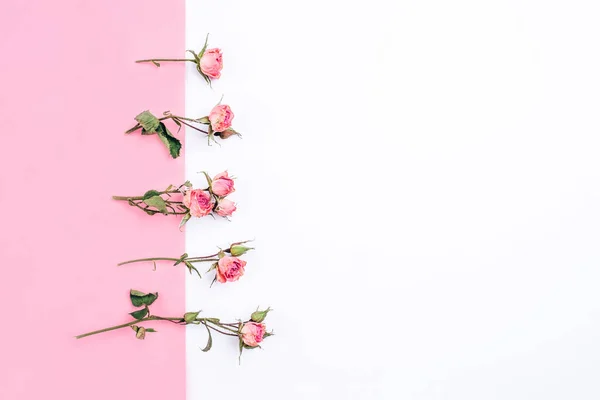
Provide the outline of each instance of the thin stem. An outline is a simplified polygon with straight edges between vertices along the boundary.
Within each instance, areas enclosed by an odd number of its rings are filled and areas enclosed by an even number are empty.
[[[219,254],[220,253],[216,253],[208,256],[192,257],[191,257],[186,260],[193,262],[196,261],[200,261],[213,258],[213,257],[217,257]]]
[[[119,266],[132,263],[148,261],[180,261],[180,259],[178,258],[169,258],[158,257],[154,258],[146,258],[130,260],[117,264],[117,266]]]
[[[217,258],[213,258],[211,259],[187,259],[186,261],[193,263],[198,262],[208,262],[219,261],[219,259]]]
[[[180,320],[182,319],[179,317],[169,317],[167,318],[154,316],[150,316],[139,320],[135,320],[131,322],[102,329],[90,332],[76,336],[77,339],[79,339],[97,334],[115,330],[125,328],[142,322],[154,320],[167,320],[171,321]]]
[[[203,133],[208,134],[208,132],[194,126],[190,124],[185,122],[185,121],[178,118],[173,118],[179,121],[180,123],[198,131]]]
[[[196,60],[194,59],[146,59],[142,60],[138,60],[134,61],[137,63],[150,62],[164,61],[177,62],[187,62],[187,61],[196,63]]]
[[[212,323],[214,325],[219,326],[219,328],[225,329],[236,334],[237,336],[238,331],[237,329],[233,329],[229,327],[226,326],[226,324],[216,323],[211,321],[207,321],[208,323]]]
[[[144,196],[112,196],[113,199],[116,200],[126,201],[131,200],[144,200]],[[171,191],[166,191],[158,192],[159,195],[173,193],[180,193],[180,191],[178,190],[169,190]]]
[[[144,318],[137,320],[132,321],[128,323],[117,325],[106,328],[93,331],[76,336],[76,339],[80,339],[86,337],[102,333],[129,327],[133,325],[149,321],[168,321],[176,323],[181,323],[188,326],[188,323],[185,323],[181,317],[167,317],[153,316],[149,316]],[[196,321],[221,334],[231,336],[238,336],[237,331],[235,331],[235,334],[231,333],[224,332],[212,326],[208,325],[209,322],[216,325],[222,328],[226,328],[220,325],[230,325],[228,324],[216,324],[210,321],[210,318],[198,318],[194,321]]]
[[[174,118],[187,121],[198,123],[199,122],[195,119],[184,117],[174,115],[170,115]]]
[[[201,321],[201,323],[205,325],[206,327],[211,329],[215,331],[224,335],[233,336],[238,336],[237,334],[233,334],[221,331],[210,325],[205,321]]]

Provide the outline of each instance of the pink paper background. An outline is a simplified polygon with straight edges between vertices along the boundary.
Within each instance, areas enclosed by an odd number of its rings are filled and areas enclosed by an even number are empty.
[[[178,231],[177,217],[148,216],[122,202],[111,201],[111,194],[138,195],[151,188],[159,189],[184,181],[184,159],[171,160],[157,137],[125,136],[123,132],[134,124],[133,116],[146,108],[158,114],[166,110],[184,113],[184,66],[176,63],[159,67],[134,64],[135,58],[184,55],[184,0],[76,1],[4,1],[0,13],[0,126],[2,130],[2,167],[0,171],[0,206],[3,212],[0,227],[0,259],[3,271],[0,281],[0,399],[181,399],[185,399],[185,334],[183,328],[163,323],[153,325],[160,333],[149,334],[145,341],[136,340],[130,328],[80,340],[73,339],[76,334],[131,320],[127,313],[133,310],[128,298],[129,288],[160,292],[160,297],[153,307],[156,314],[179,315],[184,311],[184,269],[163,265],[154,273],[150,264],[116,268],[117,261],[155,255],[175,256],[184,252],[184,234]]]

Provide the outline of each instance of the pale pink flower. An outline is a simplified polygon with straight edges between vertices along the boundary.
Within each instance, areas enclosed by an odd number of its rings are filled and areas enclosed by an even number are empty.
[[[222,197],[229,195],[235,191],[233,179],[230,178],[227,171],[225,171],[219,174],[218,174],[213,178],[211,186],[212,192],[216,195]]]
[[[208,215],[212,210],[214,206],[214,201],[212,197],[209,192],[199,189],[195,189],[186,191],[183,198],[183,202],[186,207],[190,210],[190,214],[195,217],[202,217]]]
[[[226,130],[231,127],[234,114],[231,109],[228,105],[217,104],[211,111],[208,116],[211,126],[214,132],[222,132]]]
[[[252,322],[246,322],[242,327],[241,332],[242,336],[242,340],[246,346],[255,347],[263,340],[266,329],[265,324]]]
[[[212,79],[218,79],[221,75],[221,71],[223,67],[223,63],[221,50],[217,48],[207,49],[203,54],[200,60],[200,68],[203,74],[207,76]]]
[[[244,269],[247,262],[236,257],[224,256],[218,262],[216,271],[217,279],[221,283],[237,281],[244,273]]]
[[[236,206],[234,202],[230,200],[226,199],[223,199],[218,202],[216,210],[216,213],[221,216],[226,217],[231,216],[236,209]]]

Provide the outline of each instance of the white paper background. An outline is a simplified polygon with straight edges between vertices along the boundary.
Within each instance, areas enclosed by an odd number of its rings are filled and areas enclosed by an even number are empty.
[[[598,49],[600,5],[597,1],[386,1],[310,0],[291,2],[270,0],[206,2],[187,0],[187,48],[200,49],[209,31],[211,44],[224,50],[223,78],[208,89],[190,64],[187,77],[186,116],[204,116],[223,94],[236,113],[234,127],[245,134],[208,148],[205,137],[186,131],[186,174],[195,184],[203,184],[201,169],[215,174],[226,168],[238,178],[233,198],[240,206],[231,223],[209,218],[188,223],[185,243],[190,254],[205,254],[231,241],[255,237],[257,250],[248,256],[247,274],[238,283],[209,287],[211,277],[200,281],[191,276],[186,283],[188,311],[201,308],[209,315],[244,319],[259,305],[275,308],[267,322],[277,335],[264,342],[264,350],[246,351],[238,367],[236,342],[225,337],[215,337],[213,351],[201,353],[207,335],[201,327],[187,329],[188,399],[402,399],[600,399],[600,311],[598,243],[600,239],[600,122],[600,57]]]

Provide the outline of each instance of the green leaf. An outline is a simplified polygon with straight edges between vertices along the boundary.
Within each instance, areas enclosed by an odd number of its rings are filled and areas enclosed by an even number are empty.
[[[218,318],[206,318],[206,322],[207,321],[217,324],[220,323],[220,319]]]
[[[185,187],[191,188],[193,186],[191,182],[188,180],[185,182],[184,182],[182,186],[187,186]]]
[[[199,312],[188,312],[184,314],[184,320],[186,323],[190,323],[196,320],[197,317],[201,311],[197,311]]]
[[[201,280],[202,277],[198,270],[193,265],[193,264],[187,261],[186,261],[184,262],[189,271],[189,272],[191,276],[192,272],[196,272],[196,273]]]
[[[140,307],[144,305],[148,306],[152,304],[158,297],[158,293],[146,293],[132,289],[131,289],[130,293],[130,297],[132,304],[136,307]]]
[[[210,350],[212,346],[212,336],[209,328],[208,325],[204,324],[207,329],[208,334],[208,338],[207,345],[206,344],[205,348],[201,349],[203,352],[206,352]]]
[[[144,111],[137,115],[134,119],[142,126],[145,131],[150,132],[155,132],[159,126],[160,122],[157,117],[156,117],[148,111]]]
[[[143,200],[149,199],[149,198],[160,195],[160,192],[159,192],[155,190],[148,190],[143,196]]]
[[[156,134],[156,131],[150,131],[150,132],[145,130],[145,129],[142,128],[141,133],[141,135],[152,135]]]
[[[134,319],[139,320],[143,318],[147,315],[149,311],[147,307],[144,308],[131,313],[130,314]]]
[[[196,61],[197,64],[199,62],[199,58],[197,53],[196,53],[192,50],[186,50],[186,52],[190,52],[194,57],[194,58]]]
[[[148,206],[155,207],[157,210],[166,215],[167,214],[167,210],[166,203],[160,196],[154,196],[152,197],[144,200],[144,203],[148,205]]]
[[[188,254],[189,253],[184,253],[180,256],[179,260],[174,263],[174,266],[176,266],[182,262],[184,262],[186,258],[187,260]]]
[[[185,214],[180,223],[179,227],[180,231],[182,227],[188,222],[191,217],[191,215],[192,214],[189,213]]]
[[[210,268],[206,271],[207,273],[217,268],[218,266],[218,262],[216,262],[212,264]]]
[[[203,47],[197,56],[196,56],[198,60],[201,59],[208,46],[208,42],[209,34],[207,34],[205,41],[205,43]],[[199,63],[198,64],[199,66]]]
[[[155,329],[151,328],[146,328],[146,332],[148,333],[148,332],[152,333],[156,333],[157,331]]]
[[[182,146],[180,140],[173,136],[168,130],[165,125],[161,122],[158,127],[156,131],[157,134],[163,143],[167,147],[172,158],[176,158],[179,157],[181,148]]]

